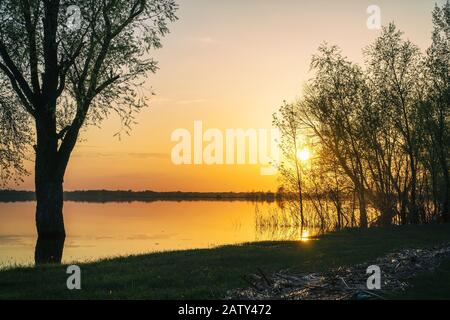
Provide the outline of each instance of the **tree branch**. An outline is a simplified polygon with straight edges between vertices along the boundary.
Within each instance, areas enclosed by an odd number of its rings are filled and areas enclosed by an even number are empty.
[[[70,131],[71,125],[69,125],[65,127],[57,134],[57,139],[60,140],[62,140],[67,132],[68,132],[69,129]]]
[[[40,88],[38,70],[38,63],[36,43],[36,18],[32,23],[31,12],[31,6],[29,0],[21,0],[21,8],[23,16],[25,23],[25,27],[28,40],[29,51],[30,69],[30,73],[32,85],[35,94],[40,94]],[[39,6],[39,3],[36,5]]]
[[[17,82],[13,75],[9,70],[4,64],[0,63],[0,69],[7,75],[14,90],[27,111],[34,117],[35,117],[35,111],[31,105],[30,104],[17,83]]]
[[[0,56],[3,60],[4,64],[3,66],[7,68],[2,68],[3,71],[8,70],[7,75],[11,80],[10,74],[16,82],[21,91],[26,97],[28,100],[34,104],[35,100],[35,96],[28,84],[26,80],[9,55],[3,42],[0,39]]]

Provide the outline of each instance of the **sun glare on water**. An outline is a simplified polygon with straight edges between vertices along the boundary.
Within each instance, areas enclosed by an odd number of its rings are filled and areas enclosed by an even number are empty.
[[[300,237],[300,241],[305,242],[310,240],[310,232],[307,230],[303,230],[301,235]]]

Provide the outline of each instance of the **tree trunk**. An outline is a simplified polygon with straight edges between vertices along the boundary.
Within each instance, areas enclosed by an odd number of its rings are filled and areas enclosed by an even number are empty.
[[[65,233],[63,217],[63,187],[62,182],[58,178],[56,181],[52,179],[48,181],[39,181],[36,185],[36,197],[37,201],[36,212],[36,224],[39,237],[44,238],[58,238],[65,237]]]
[[[441,152],[440,161],[442,171],[444,179],[444,193],[441,214],[442,219],[444,223],[450,222],[449,202],[450,194],[450,180],[449,171],[446,159],[445,158],[444,152]]]
[[[367,205],[365,197],[364,190],[358,190],[359,209],[360,217],[360,228],[364,228],[363,229],[368,227],[367,210]]]
[[[55,263],[57,264],[61,263],[63,252],[65,238],[45,239],[38,237],[36,244],[35,251],[35,265]]]
[[[385,227],[393,225],[392,224],[392,220],[394,216],[394,205],[391,200],[387,199],[383,200],[383,201],[381,213],[381,226]]]
[[[56,134],[56,129],[51,121],[40,120],[37,124],[37,138],[35,168],[36,211],[36,223],[38,238],[35,253],[35,263],[59,263],[61,260],[65,233],[63,214],[63,182],[64,170],[61,169],[58,152],[58,140]]]
[[[413,157],[412,152],[411,150],[410,155],[411,179],[411,187],[409,209],[410,218],[410,222],[413,224],[418,224],[419,222],[419,215],[417,203],[417,176],[415,160]]]
[[[37,202],[36,211],[36,224],[38,236],[35,253],[35,264],[50,263],[61,263],[63,247],[65,236],[65,232],[63,216],[63,189],[62,178],[58,177],[48,177],[46,178],[36,179],[36,198]]]
[[[53,179],[36,179],[36,198],[37,202],[36,211],[36,222],[38,237],[35,250],[35,264],[56,263],[61,263],[63,248],[65,237],[65,232],[63,216],[63,190],[62,179]]]

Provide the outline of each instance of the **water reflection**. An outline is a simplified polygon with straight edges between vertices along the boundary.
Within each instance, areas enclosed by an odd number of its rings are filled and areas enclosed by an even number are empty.
[[[238,202],[215,201],[175,202],[160,201],[148,203],[139,202],[123,203],[95,203],[65,202],[64,213],[67,237],[64,241],[53,243],[37,240],[34,214],[35,206],[33,202],[0,203],[0,268],[17,264],[33,265],[35,256],[44,263],[57,262],[62,258],[62,263],[70,263],[76,261],[91,261],[111,257],[160,251],[199,248],[209,248],[222,245],[250,242],[257,240],[273,240],[269,233],[265,235],[257,234],[255,227],[255,203],[242,201]],[[259,204],[265,210],[277,204]]]
[[[58,241],[37,239],[34,214],[35,206],[34,202],[0,203],[0,268],[17,264],[24,265],[32,265],[35,261],[39,263],[66,263],[95,260],[112,257],[161,251],[200,248],[208,248],[223,245],[260,241],[281,240],[308,241],[316,234],[316,230],[309,228],[302,230],[297,227],[289,227],[288,215],[284,220],[272,219],[270,214],[266,217],[270,220],[254,214],[256,205],[264,215],[279,209],[276,203],[259,203],[240,201],[229,202],[225,201],[192,201],[174,202],[160,201],[148,203],[141,202],[121,203],[95,203],[65,202],[64,212],[67,237]]]
[[[311,219],[311,211],[305,211],[305,217],[309,218],[310,223],[303,227],[299,217],[297,208],[288,206],[284,203],[277,203],[277,206],[271,206],[267,208],[261,208],[259,204],[255,204],[255,220],[256,240],[261,240],[263,241],[267,239],[278,241],[297,241],[306,242],[315,239],[320,235],[326,231],[320,224],[314,222],[314,219]],[[307,207],[308,203],[307,201],[305,207]]]
[[[297,226],[271,226],[261,227],[257,225],[256,228],[256,241],[264,241],[268,240],[279,241],[296,241],[307,242],[316,239],[320,233],[315,228],[303,229],[303,231]]]
[[[310,233],[310,231],[308,230],[303,230],[301,233],[300,238],[299,240],[303,242],[306,242],[311,240],[312,239]]]
[[[44,264],[48,264],[61,263],[62,259],[64,246],[65,238],[45,239],[38,237],[35,248],[35,265]]]

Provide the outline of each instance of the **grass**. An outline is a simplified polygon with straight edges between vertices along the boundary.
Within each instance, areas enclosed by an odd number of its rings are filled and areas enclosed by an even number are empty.
[[[411,286],[412,287],[405,292],[399,293],[395,293],[389,296],[390,299],[407,300],[425,299],[428,300],[450,300],[450,260],[445,260],[434,273],[423,273],[408,281]]]
[[[66,287],[66,266],[49,266],[18,268],[0,271],[0,299],[32,298],[37,299],[101,299],[207,299],[222,298],[229,289],[247,286],[241,276],[253,273],[259,268],[268,273],[284,269],[289,269],[305,272],[318,272],[342,265],[350,265],[371,260],[398,249],[427,247],[450,241],[450,225],[428,225],[424,226],[408,226],[370,229],[366,230],[346,230],[325,235],[316,240],[305,242],[275,242],[251,243],[238,246],[227,246],[211,249],[178,251],[117,258],[79,265],[82,271],[82,289],[69,291]],[[431,290],[425,290],[423,294],[419,289],[430,287],[430,283],[440,283],[442,287],[440,297],[450,297],[450,281],[442,281],[440,277],[450,280],[450,261],[446,268],[433,275],[425,275],[418,283],[414,294],[394,298],[427,298]]]

